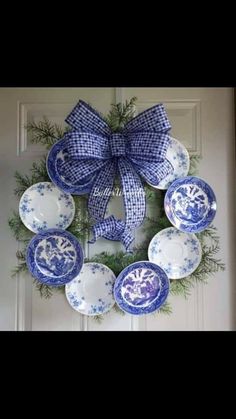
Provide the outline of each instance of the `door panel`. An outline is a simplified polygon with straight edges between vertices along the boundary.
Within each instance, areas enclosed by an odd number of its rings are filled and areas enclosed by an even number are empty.
[[[234,121],[233,88],[131,88],[117,89],[111,88],[11,89],[0,89],[0,149],[1,203],[0,221],[1,225],[1,257],[2,261],[0,291],[0,330],[7,330],[224,330],[234,329],[234,305],[233,298],[235,294],[233,277],[234,267],[233,253],[235,244],[233,236],[234,216]],[[79,99],[83,99],[103,113],[108,113],[111,103],[131,98],[133,96],[138,96],[137,113],[159,102],[164,102],[173,128],[171,134],[185,144],[191,154],[201,154],[202,158],[199,168],[199,176],[205,179],[213,188],[217,196],[218,208],[214,223],[218,229],[221,239],[221,251],[218,256],[226,263],[227,271],[215,275],[207,285],[195,287],[190,298],[186,300],[180,297],[169,297],[173,311],[172,316],[158,315],[139,318],[127,315],[123,316],[113,312],[106,315],[104,321],[98,325],[93,319],[82,316],[70,308],[64,295],[56,294],[49,300],[42,300],[32,284],[31,278],[26,276],[15,279],[10,278],[10,272],[16,263],[15,253],[18,245],[13,238],[7,224],[8,218],[12,209],[17,209],[18,203],[13,193],[15,182],[13,177],[15,170],[26,172],[36,160],[45,153],[41,146],[30,144],[24,125],[29,121],[40,121],[44,115],[54,122],[64,124],[64,119]],[[112,252],[121,248],[121,244],[100,239],[93,245],[86,245],[85,254],[90,256],[104,250]],[[109,203],[108,214],[113,213],[117,216],[122,216],[123,210],[121,199],[117,197]],[[141,239],[140,232],[136,236],[136,242]]]

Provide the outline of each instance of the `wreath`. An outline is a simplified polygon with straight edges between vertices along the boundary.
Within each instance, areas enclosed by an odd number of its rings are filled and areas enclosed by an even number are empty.
[[[133,248],[131,254],[125,250],[114,253],[102,252],[90,258],[86,258],[83,262],[88,262],[105,265],[110,268],[116,277],[127,267],[135,262],[148,261],[148,248],[151,240],[156,234],[165,229],[173,226],[166,214],[164,207],[164,202],[166,190],[155,189],[148,183],[144,182],[145,197],[149,215],[146,215],[140,228],[144,234],[145,239]],[[188,297],[195,284],[200,283],[206,284],[210,276],[225,269],[225,264],[216,256],[220,249],[219,237],[215,226],[211,223],[203,231],[195,233],[201,245],[202,258],[198,266],[189,276],[176,280],[170,278],[170,295]],[[61,139],[70,132],[70,128],[63,129],[57,124],[53,124],[45,117],[39,123],[29,122],[26,127],[32,143],[45,145],[46,153]],[[19,274],[29,273],[26,257],[27,248],[34,235],[23,223],[18,211],[13,211],[9,221],[10,228],[15,238],[19,243],[20,247],[16,254],[18,265],[13,269],[12,276],[17,278]],[[90,237],[93,221],[88,211],[88,194],[73,196],[75,206],[74,211],[74,217],[67,230],[83,244],[87,243]],[[42,159],[33,163],[29,174],[22,174],[17,171],[15,173],[16,187],[13,193],[20,199],[25,191],[33,185],[42,182],[51,182],[47,171],[46,162],[47,154]],[[122,104],[112,104],[111,109],[107,116],[97,113],[106,123],[113,133],[119,133],[135,116],[135,103],[138,98],[134,98]],[[31,278],[41,298],[51,298],[54,293],[65,292],[65,286],[54,287],[38,281],[35,277]],[[201,156],[190,156],[190,164],[188,176],[195,176],[197,172],[197,166]],[[152,314],[172,314],[170,302],[166,302]],[[126,315],[124,311],[115,303],[111,309],[122,315]],[[121,185],[117,177],[113,186],[113,192]],[[92,316],[94,320],[101,321],[106,314]],[[115,194],[111,193],[110,200]]]

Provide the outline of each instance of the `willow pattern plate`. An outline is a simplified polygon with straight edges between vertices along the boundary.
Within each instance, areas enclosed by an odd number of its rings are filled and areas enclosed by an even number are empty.
[[[142,261],[140,262],[135,262],[124,269],[119,275],[116,280],[114,288],[114,295],[116,302],[121,309],[126,312],[135,315],[141,315],[150,313],[160,308],[165,302],[169,292],[169,281],[168,277],[163,269],[157,265],[148,261]]]
[[[48,154],[46,163],[47,169],[48,174],[53,183],[55,183],[58,187],[65,192],[77,195],[86,194],[90,192],[92,188],[95,178],[95,176],[89,176],[84,179],[83,183],[79,182],[75,184],[71,179],[65,176],[62,169],[62,165],[68,158],[68,152],[66,146],[66,139],[61,139],[53,145]]]
[[[74,218],[75,210],[75,204],[72,196],[63,192],[50,182],[41,182],[33,185],[25,191],[21,198],[19,205],[19,214],[22,221],[27,228],[35,233],[51,228],[59,228],[64,229],[68,228]]]
[[[201,260],[202,252],[200,243],[195,234],[185,233],[180,231],[173,227],[169,227],[161,231],[154,236],[149,245],[148,252],[148,257],[150,261],[160,266],[166,273],[170,279],[178,279],[186,277],[195,271]]]
[[[84,258],[81,246],[76,237],[67,231],[59,229],[49,229],[49,230],[39,233],[35,236],[33,238],[30,242],[27,249],[26,262],[29,270],[34,278],[43,283],[52,286],[61,286],[73,280],[79,273],[82,267]]]
[[[165,196],[164,203],[165,212],[169,220],[177,229],[191,233],[199,232],[207,228],[214,218],[216,213],[216,197],[211,187],[203,180],[197,177],[189,176],[184,178],[174,181],[168,189]]]
[[[99,263],[85,263],[78,276],[74,278],[71,282],[66,285],[65,290],[67,299],[69,303],[74,309],[82,314],[90,316],[102,314],[110,310],[115,303],[113,295],[113,289],[116,277],[115,276],[111,269],[104,265]]]

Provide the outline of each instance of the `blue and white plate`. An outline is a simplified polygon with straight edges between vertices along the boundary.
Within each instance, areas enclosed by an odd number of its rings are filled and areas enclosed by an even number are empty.
[[[133,315],[141,315],[151,313],[157,310],[164,304],[168,295],[170,285],[168,277],[162,268],[155,264],[148,261],[143,261],[139,262],[135,262],[124,269],[119,275],[116,280],[114,288],[114,295],[117,305],[124,311]]]
[[[68,152],[66,146],[66,139],[62,139],[55,143],[52,147],[48,154],[46,163],[47,169],[48,174],[50,178],[59,188],[65,192],[77,195],[86,194],[90,192],[95,179],[95,175],[90,176],[86,178],[84,178],[83,183],[78,182],[76,184],[66,177],[62,169],[62,165],[68,158]]]
[[[79,273],[82,267],[84,258],[81,246],[76,237],[67,231],[59,229],[50,229],[35,235],[28,245],[27,251],[26,262],[29,270],[34,278],[41,282],[50,286],[61,286],[73,280]]]
[[[85,263],[78,276],[74,278],[71,282],[66,285],[65,290],[67,299],[69,303],[74,309],[82,314],[90,316],[96,315],[100,315],[110,310],[115,303],[113,295],[113,289],[116,277],[115,276],[111,269],[104,265],[99,263]]]
[[[189,153],[188,152],[184,145],[180,143],[177,139],[170,137],[170,143],[167,150],[166,158],[172,165],[172,169],[171,173],[161,180],[158,185],[154,186],[155,185],[149,184],[154,188],[164,190],[168,188],[175,180],[179,178],[186,177],[189,171],[190,163]]]
[[[207,228],[214,218],[216,213],[216,197],[211,187],[203,180],[197,177],[189,176],[184,178],[175,180],[168,189],[165,196],[164,205],[166,215],[172,224],[179,230],[191,233],[199,232]]]
[[[173,227],[170,227],[162,230],[154,236],[149,245],[148,252],[148,259],[162,268],[170,279],[178,279],[186,277],[195,271],[201,260],[202,252],[201,245],[195,234],[185,233],[180,231]]]
[[[33,185],[25,191],[20,200],[19,207],[19,214],[22,221],[27,228],[35,233],[51,228],[59,228],[64,229],[68,228],[74,218],[75,210],[75,204],[72,196],[63,192],[50,182],[41,182]]]

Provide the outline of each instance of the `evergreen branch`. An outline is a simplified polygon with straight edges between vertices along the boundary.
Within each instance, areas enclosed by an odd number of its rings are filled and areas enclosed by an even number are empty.
[[[62,138],[65,131],[62,127],[57,124],[54,124],[48,120],[48,118],[44,116],[42,121],[38,123],[34,122],[29,122],[26,126],[26,128],[29,134],[31,134],[31,141],[34,145],[39,143],[46,146],[47,149],[50,149],[54,143],[55,144],[60,138]]]
[[[99,324],[101,324],[104,319],[104,316],[102,315],[94,315],[96,316],[92,316],[92,320],[98,323]]]
[[[154,315],[159,314],[163,314],[168,315],[172,314],[172,309],[170,303],[166,302],[157,310],[157,311],[153,313]]]
[[[125,124],[129,122],[135,115],[135,108],[134,106],[137,99],[135,96],[128,101],[126,100],[124,104],[119,103],[117,104],[113,104],[111,105],[111,109],[107,116],[103,117],[113,132],[118,132],[122,130],[124,128]]]
[[[41,283],[34,278],[33,281],[35,285],[36,289],[40,294],[41,298],[49,299],[50,298],[53,296],[54,287],[51,287],[45,284]]]
[[[214,242],[217,243],[219,243],[220,238],[219,237],[217,234],[217,230],[215,226],[211,224],[208,228],[199,233],[196,233],[197,236],[200,241],[203,242],[206,240],[204,239],[209,239]]]
[[[22,262],[17,265],[17,266],[13,268],[11,276],[13,278],[19,275],[19,274],[28,273],[28,268],[26,262]]]
[[[113,308],[112,306],[113,311],[123,316],[125,315],[125,312],[122,310],[120,308],[117,304],[114,304]]]
[[[8,223],[9,226],[14,236],[17,241],[26,241],[30,240],[33,236],[33,233],[24,226],[26,225],[23,224],[19,215],[16,211],[13,211],[13,214],[11,218],[9,218]]]
[[[27,175],[22,175],[17,171],[16,171],[14,176],[16,180],[17,187],[15,188],[14,193],[16,196],[20,198],[27,189],[34,184],[40,182],[49,181],[51,182],[50,178],[49,178],[46,167],[46,157],[44,156],[38,163],[34,162],[30,171],[32,174],[31,176]]]
[[[32,178],[27,175],[22,175],[17,171],[16,171],[14,176],[16,180],[17,186],[14,191],[14,194],[19,197],[33,184],[32,182]]]
[[[188,174],[188,176],[194,176],[198,173],[198,169],[197,167],[202,157],[199,155],[191,155],[190,158],[190,166]]]
[[[184,279],[175,280],[171,280],[170,291],[171,294],[176,296],[178,295],[182,295],[186,300],[191,293],[191,289],[193,286],[193,282],[188,278],[182,278]]]

